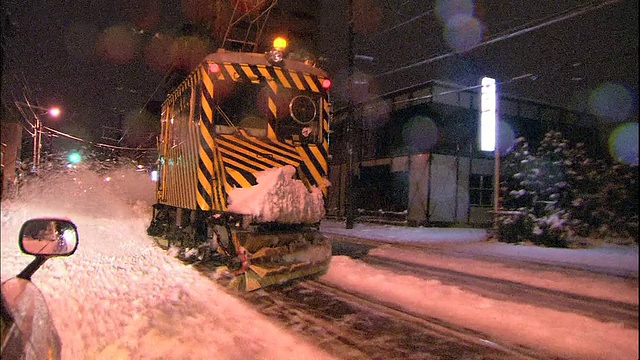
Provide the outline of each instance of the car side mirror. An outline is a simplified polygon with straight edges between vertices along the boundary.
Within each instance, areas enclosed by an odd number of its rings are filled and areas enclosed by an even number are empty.
[[[19,238],[19,245],[22,252],[32,255],[49,256],[68,256],[74,253],[78,245],[78,236],[76,224],[68,220],[52,218],[28,219],[21,227]]]

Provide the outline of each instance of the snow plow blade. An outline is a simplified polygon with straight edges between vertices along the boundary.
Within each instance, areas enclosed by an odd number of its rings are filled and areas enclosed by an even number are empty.
[[[270,234],[238,234],[239,250],[239,259],[242,264],[240,268],[232,271],[235,276],[229,284],[230,288],[241,291],[252,291],[273,285],[285,283],[295,279],[323,275],[328,269],[332,254],[330,241],[319,232],[314,232]]]

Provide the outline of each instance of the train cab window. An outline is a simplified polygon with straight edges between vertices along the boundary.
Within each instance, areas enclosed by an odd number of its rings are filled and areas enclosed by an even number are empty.
[[[261,134],[266,135],[268,121],[266,116],[262,110],[267,105],[261,103],[260,92],[263,86],[254,83],[237,81],[231,83],[227,82],[227,86],[226,91],[221,91],[216,95],[214,123],[219,131],[226,132],[220,129],[235,130],[234,128],[244,128],[252,135]]]
[[[280,141],[298,144],[320,144],[324,140],[322,136],[322,118],[323,100],[321,95],[299,90],[280,87],[276,93],[264,82],[253,82],[248,79],[240,79],[236,81],[217,81],[214,85],[214,123],[217,133],[233,134],[239,128],[245,129],[252,136],[266,136],[269,122]]]

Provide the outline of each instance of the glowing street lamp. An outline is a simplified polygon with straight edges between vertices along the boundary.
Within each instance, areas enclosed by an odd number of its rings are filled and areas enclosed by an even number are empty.
[[[499,119],[498,102],[496,82],[495,78],[483,77],[481,80],[481,95],[480,118],[480,150],[485,151],[494,151],[494,229],[497,229],[498,224],[497,220],[500,207],[499,201],[500,181],[500,161],[499,138]]]
[[[496,149],[497,141],[497,107],[496,86],[495,79],[486,77],[481,79],[481,101],[480,124],[480,132],[481,136],[480,140],[480,150],[485,151],[493,151]]]
[[[57,107],[53,107],[49,109],[48,110],[48,114],[52,116],[52,117],[56,117],[56,118],[60,116],[61,112],[61,110]]]

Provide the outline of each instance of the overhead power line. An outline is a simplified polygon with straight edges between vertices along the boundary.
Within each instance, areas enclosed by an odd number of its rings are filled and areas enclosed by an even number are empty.
[[[45,126],[45,129],[57,135],[61,136],[77,141],[86,143],[93,146],[99,147],[110,148],[114,149],[127,150],[145,151],[158,150],[155,148],[147,148],[116,146],[102,143],[98,143],[89,141],[83,139],[54,129],[49,127]]]
[[[408,102],[414,102],[417,100],[424,100],[436,97],[468,91],[480,89],[483,85],[474,85],[472,86],[464,87],[446,91],[443,91],[436,94],[431,94],[423,96],[402,100],[397,100],[393,102],[394,105],[403,103]],[[503,85],[511,83],[519,80],[531,78],[536,75],[529,73],[521,75],[509,79],[495,84],[498,85]]]
[[[469,51],[524,34],[574,17],[620,2],[620,0],[610,0],[602,2],[594,3],[565,12],[548,20],[546,20],[539,24],[528,26],[524,28],[509,32],[503,35],[499,35],[465,49],[465,51]],[[459,52],[453,51],[443,54],[437,55],[427,59],[419,61],[415,63],[403,66],[375,75],[374,78],[377,78],[393,74],[419,66],[424,65],[450,57],[458,53]]]
[[[478,84],[464,87],[460,87],[450,90],[442,91],[437,93],[420,96],[402,100],[394,100],[393,103],[395,105],[407,102],[414,102],[420,100],[427,100],[436,97],[470,91],[479,89],[483,86]],[[363,101],[352,104],[356,107],[359,107],[375,103],[402,90],[389,91],[388,93],[378,95]],[[499,86],[509,84],[513,82],[525,79],[530,79],[536,77],[536,75],[531,73],[528,73],[519,75],[503,81],[495,83]],[[347,105],[342,107],[341,107],[334,110],[334,114],[338,114],[345,111],[350,107]],[[416,84],[410,87],[420,86],[421,84]],[[423,85],[432,82],[430,81],[422,84]]]
[[[424,17],[433,13],[433,9],[428,11],[424,12],[412,18],[397,24],[389,28],[382,30],[371,35],[366,37],[371,38],[386,34],[387,33],[405,25],[418,20]]]

